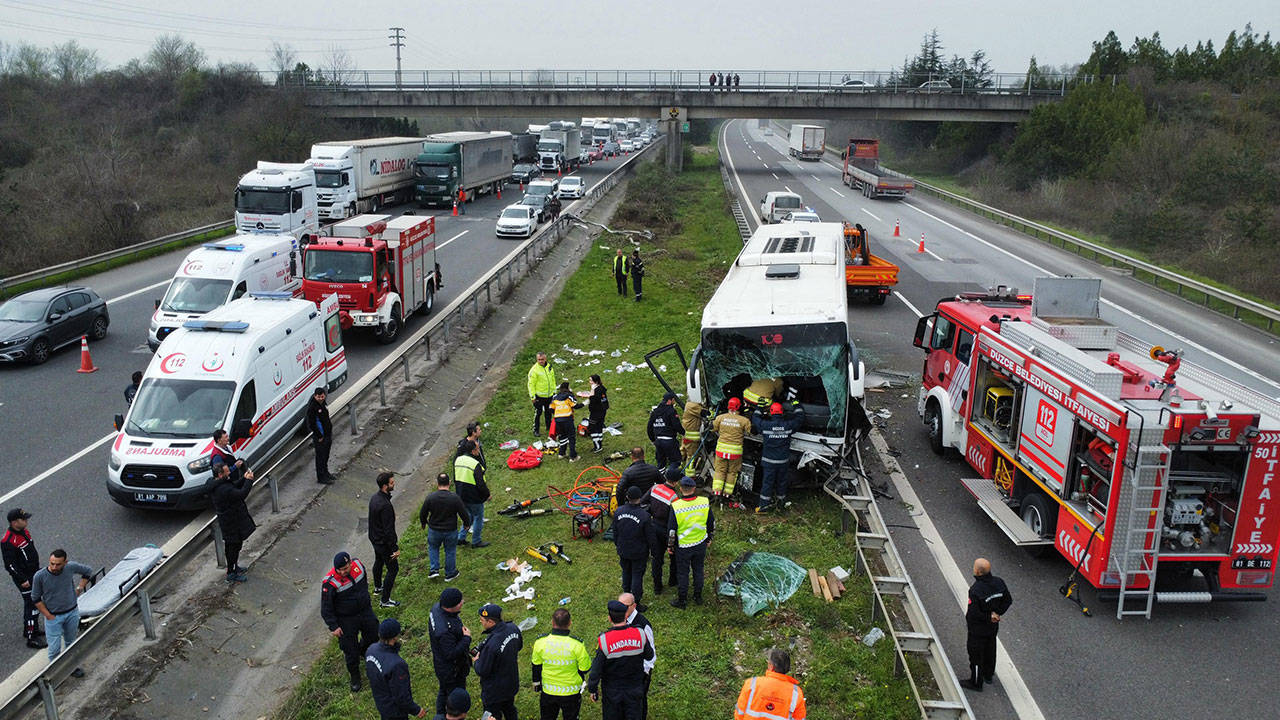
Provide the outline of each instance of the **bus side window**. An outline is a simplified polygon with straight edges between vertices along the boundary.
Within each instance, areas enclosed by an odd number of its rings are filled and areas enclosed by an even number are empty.
[[[961,328],[956,346],[955,356],[961,364],[968,364],[970,360],[975,337],[973,333],[965,329]]]
[[[953,322],[941,315],[938,315],[934,322],[933,334],[930,343],[930,348],[934,350],[939,350],[950,351],[954,340],[956,326]]]

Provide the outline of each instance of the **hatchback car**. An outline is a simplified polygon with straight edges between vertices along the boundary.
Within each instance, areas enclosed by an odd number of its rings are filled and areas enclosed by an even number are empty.
[[[539,220],[539,215],[536,209],[522,204],[515,204],[505,208],[497,220],[495,230],[496,237],[530,237],[536,230]]]
[[[542,177],[542,170],[536,165],[529,163],[522,163],[514,166],[512,171],[511,180],[513,182],[526,184],[541,177]]]
[[[561,198],[571,198],[573,199],[582,198],[585,192],[585,183],[582,177],[574,175],[570,175],[561,179],[558,195]]]
[[[544,222],[551,217],[551,210],[550,206],[551,194],[525,194],[519,204],[533,209],[536,214],[535,216],[538,222]]]
[[[622,152],[631,152],[636,149],[632,140],[630,139],[625,139],[620,141],[619,145]]]
[[[602,151],[606,157],[613,157],[619,154],[620,150],[619,142],[613,141],[608,141],[602,145]]]
[[[25,361],[35,365],[45,362],[51,353],[61,347],[72,344],[84,336],[96,341],[105,338],[110,323],[106,302],[88,287],[78,286],[39,289],[28,292],[0,304],[0,361]]]
[[[604,160],[604,152],[600,146],[592,146],[586,150],[586,152],[590,161]]]

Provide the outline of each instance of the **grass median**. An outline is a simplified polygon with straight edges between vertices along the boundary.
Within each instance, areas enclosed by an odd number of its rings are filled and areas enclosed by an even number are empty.
[[[610,453],[642,444],[653,458],[643,430],[650,408],[660,400],[663,389],[643,364],[644,353],[676,340],[689,350],[697,343],[701,310],[741,247],[713,149],[701,148],[678,176],[652,163],[638,170],[614,219],[615,226],[651,229],[656,239],[641,246],[647,269],[644,302],[617,296],[609,267],[620,236],[600,235],[482,414],[492,500],[487,504],[484,537],[492,545],[482,549],[458,548],[460,578],[451,584],[464,592],[463,620],[479,638],[478,608],[486,601],[500,602],[508,620],[537,617],[537,626],[526,632],[517,705],[523,717],[537,717],[537,696],[531,689],[528,659],[534,639],[550,630],[550,615],[562,598],[570,598],[574,634],[589,645],[609,625],[603,606],[620,592],[619,566],[613,545],[603,540],[571,540],[571,515],[562,511],[518,521],[496,513],[512,502],[546,494],[548,486],[571,488],[580,472],[585,480],[608,473],[599,463]],[[813,720],[916,717],[918,712],[907,680],[893,676],[893,644],[884,639],[869,649],[859,641],[871,628],[872,593],[864,578],[852,578],[846,596],[832,604],[812,596],[807,581],[782,607],[746,617],[736,599],[715,596],[715,579],[734,558],[751,549],[785,555],[806,568],[853,567],[853,542],[835,537],[840,515],[823,493],[793,492],[794,504],[786,515],[758,518],[748,511],[727,509],[717,515],[717,533],[707,561],[706,603],[679,612],[666,604],[674,590],[655,597],[648,577],[644,600],[656,632],[658,660],[650,697],[650,718],[729,717],[744,678],[763,672],[763,651],[772,646],[790,647]],[[525,373],[539,350],[547,352],[559,377],[585,391],[589,374],[600,373],[611,400],[607,423],[621,422],[622,436],[605,436],[605,453],[593,455],[589,439],[579,437],[577,464],[551,457],[535,470],[508,471],[499,443],[511,439],[531,443],[531,412],[525,387]],[[446,583],[428,579],[425,534],[414,521],[402,539],[401,574],[395,596],[404,604],[395,614],[405,629],[403,654],[410,665],[417,701],[432,701],[436,688],[427,636],[428,613]],[[275,717],[317,719],[377,718],[369,693],[349,694],[339,652],[331,645]],[[537,590],[532,611],[523,600],[501,603],[512,576],[494,566],[548,541],[562,542],[574,563],[551,566],[532,561],[544,575],[530,583]],[[587,699],[583,717],[596,717],[599,711]],[[478,680],[472,676],[467,687],[478,697]],[[574,351],[604,350],[604,355],[574,355]],[[630,461],[608,463],[618,473]],[[416,508],[400,505],[400,514],[416,514]],[[545,499],[533,507],[555,507],[559,504]]]

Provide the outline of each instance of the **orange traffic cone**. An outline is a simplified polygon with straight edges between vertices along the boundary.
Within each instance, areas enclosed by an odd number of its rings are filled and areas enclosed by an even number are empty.
[[[457,200],[455,199],[452,206],[452,216],[457,217],[458,215],[458,209]]]
[[[894,237],[900,237],[900,232],[899,221],[895,218],[895,226],[893,234]]]
[[[88,347],[87,336],[82,335],[81,344],[81,366],[77,372],[80,373],[91,373],[99,370],[93,364]]]
[[[921,236],[917,249],[917,253],[925,253],[925,235],[922,231]]]
[[[523,181],[520,181],[519,188],[521,193],[525,192],[524,191],[524,185]]]
[[[562,176],[562,172],[560,168],[561,167],[557,167],[557,176],[560,177]]]
[[[496,191],[497,199],[501,199],[502,197],[501,184],[496,185]]]

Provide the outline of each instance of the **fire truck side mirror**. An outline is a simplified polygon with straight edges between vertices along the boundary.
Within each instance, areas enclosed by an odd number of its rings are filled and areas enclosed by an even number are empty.
[[[927,353],[931,350],[925,345],[924,340],[928,332],[933,320],[937,315],[922,316],[918,321],[913,340],[913,345],[918,348],[923,348]]]

